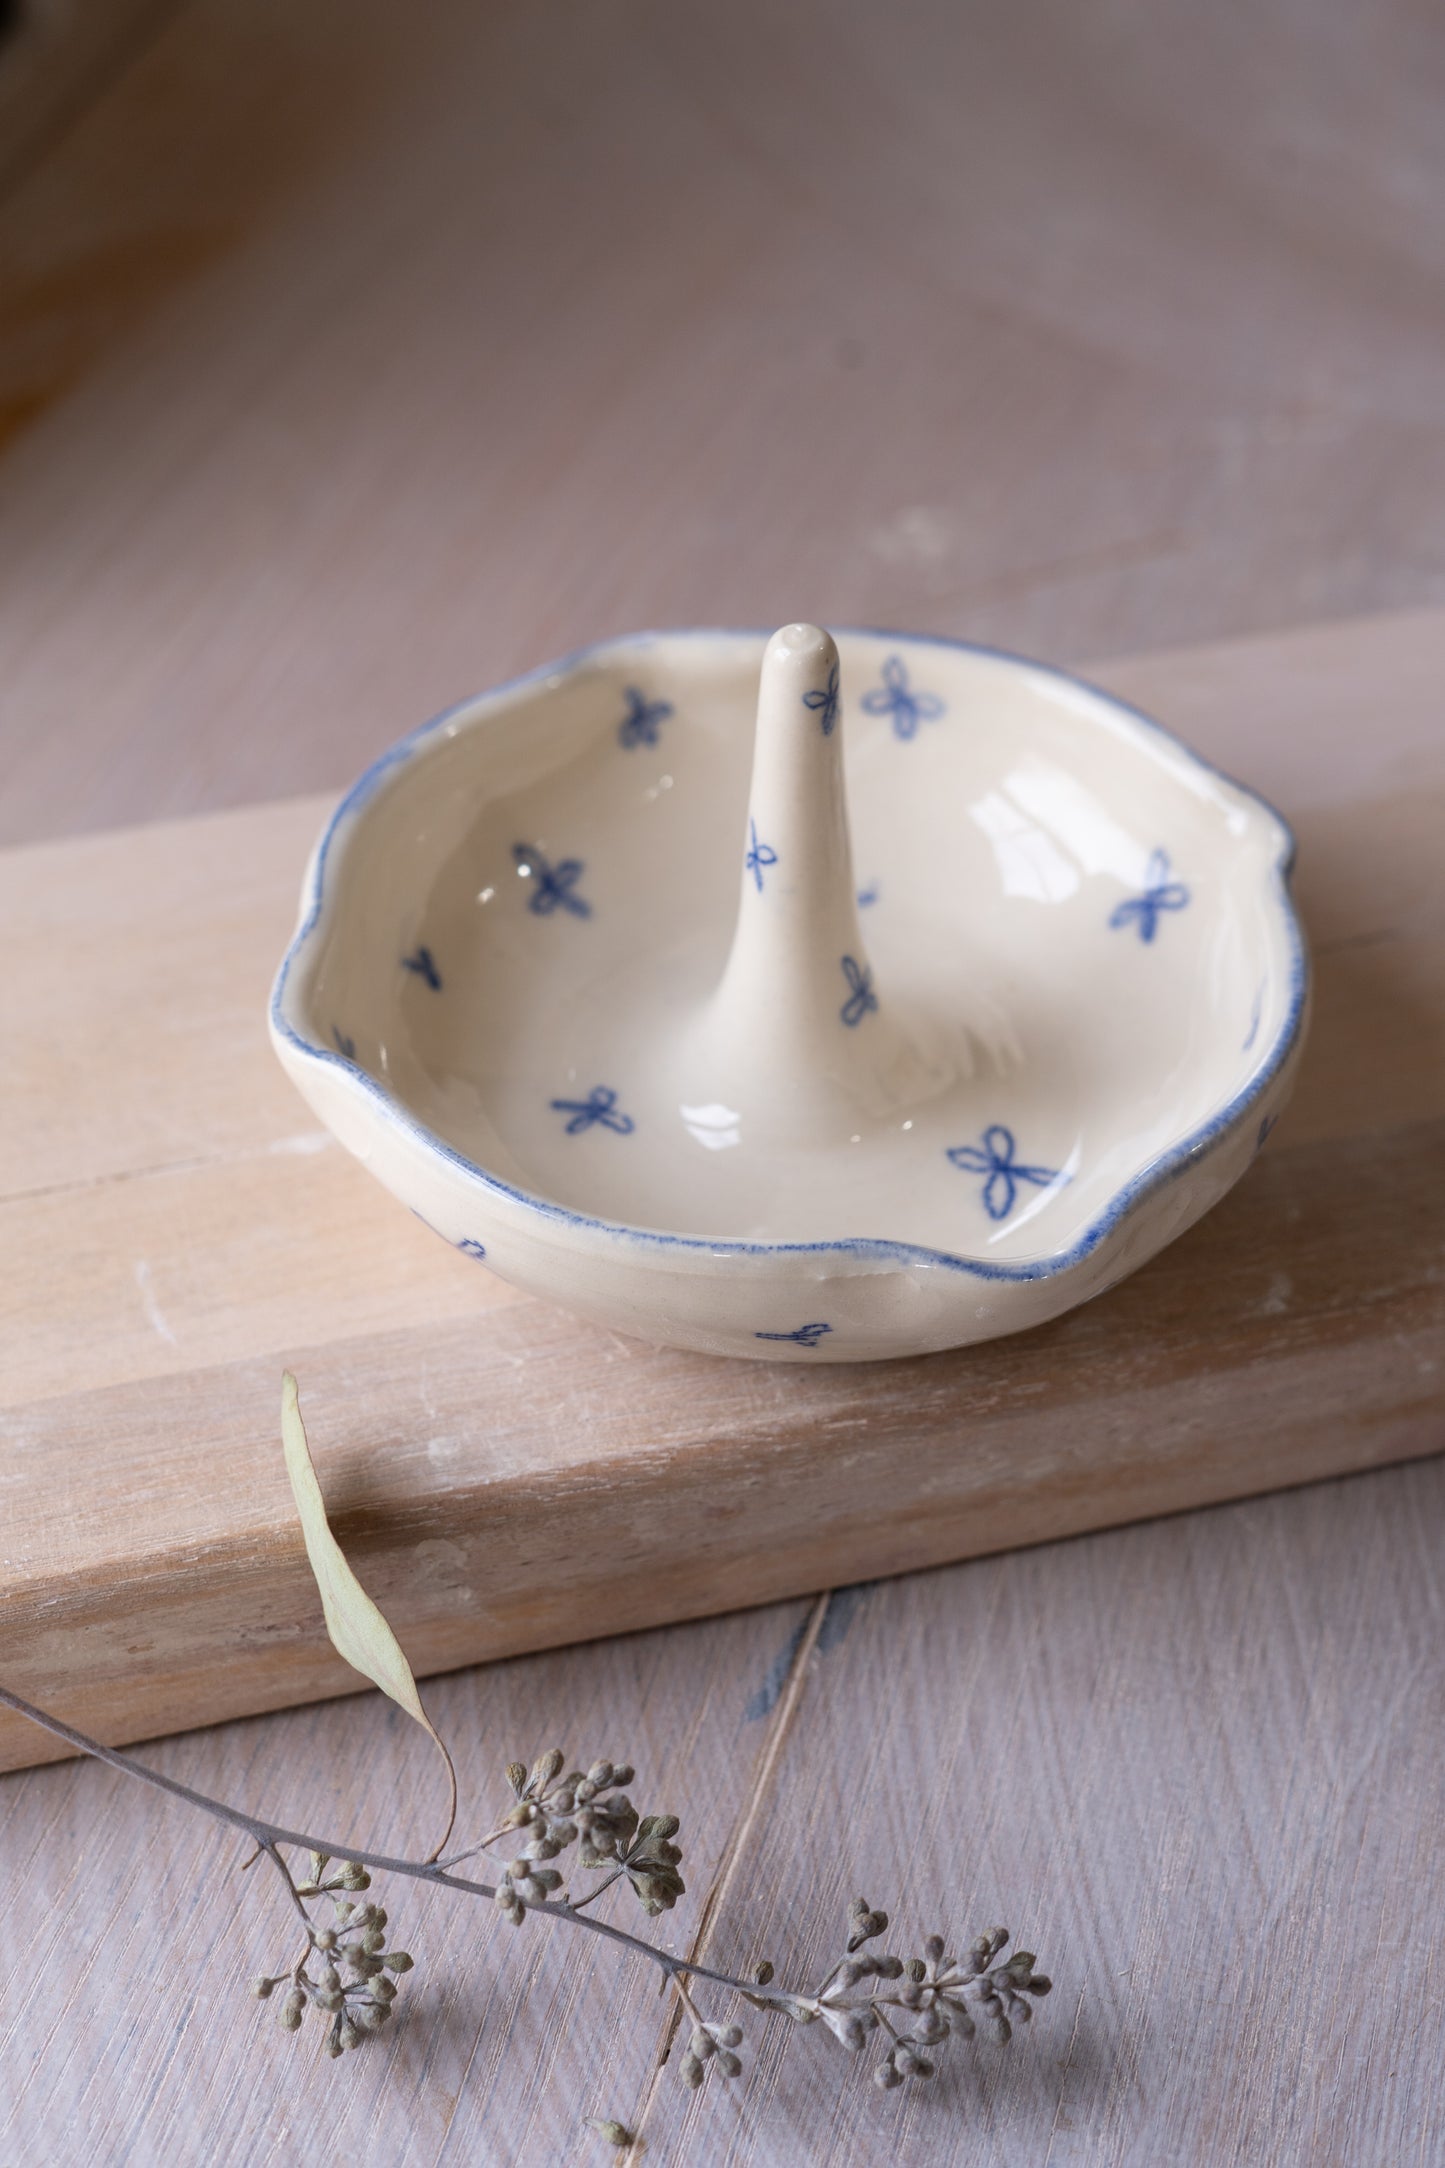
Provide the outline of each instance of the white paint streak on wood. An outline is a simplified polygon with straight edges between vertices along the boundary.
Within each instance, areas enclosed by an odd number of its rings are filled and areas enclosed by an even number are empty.
[[[135,1265],[134,1274],[146,1317],[155,1333],[173,1348],[178,1345],[176,1336],[166,1319],[155,1296],[152,1270],[148,1259],[138,1259]]]

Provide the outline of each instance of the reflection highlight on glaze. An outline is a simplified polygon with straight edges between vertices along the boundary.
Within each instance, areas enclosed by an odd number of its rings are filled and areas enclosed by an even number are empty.
[[[679,1112],[688,1133],[707,1150],[716,1151],[739,1145],[741,1141],[741,1115],[722,1104],[710,1104],[695,1107],[679,1106]]]

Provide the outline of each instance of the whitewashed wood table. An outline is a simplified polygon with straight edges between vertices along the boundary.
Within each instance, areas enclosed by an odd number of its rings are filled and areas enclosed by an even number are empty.
[[[1405,8],[1141,19],[1108,6],[898,10],[500,6],[202,0],[174,9],[0,203],[1,837],[13,842],[335,785],[408,720],[576,640],[645,621],[764,621],[795,612],[971,633],[1069,660],[1192,642],[1203,674],[1231,663],[1205,644],[1294,622],[1445,602],[1445,143],[1438,125],[1445,33]],[[811,2035],[754,2031],[743,2084],[690,2103],[658,2061],[667,2012],[636,1968],[418,1896],[394,1905],[419,1958],[408,2023],[332,2071],[266,2021],[241,1984],[287,1932],[274,1894],[236,1890],[232,1847],[88,1764],[0,1779],[6,1983],[0,2008],[0,2161],[239,2164],[318,2155],[532,2164],[606,2156],[582,2117],[619,2115],[659,2162],[1267,2162],[1435,2164],[1445,2155],[1443,1467],[1434,1459],[1367,1477],[450,1677],[429,1691],[461,1762],[478,1776],[550,1740],[633,1757],[685,1821],[689,1900],[666,1925],[719,1960],[812,1961],[856,1887],[923,1929],[1004,1919],[1042,1951],[1059,1987],[1031,2038],[953,2058],[934,2087],[883,2099]],[[211,1791],[380,1842],[403,1838],[423,1763],[402,1719],[359,1699],[167,1740],[149,1758]],[[1389,769],[1388,736],[1363,712],[1360,731],[1260,749],[1261,780],[1319,768],[1365,802],[1439,780],[1427,745]],[[1401,1031],[1412,1028],[1389,930],[1361,962]]]

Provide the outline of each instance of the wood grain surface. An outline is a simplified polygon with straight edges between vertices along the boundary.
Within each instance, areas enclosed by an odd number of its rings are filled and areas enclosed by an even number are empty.
[[[651,622],[852,618],[989,637],[1065,660],[1197,642],[1171,659],[1172,720],[1235,733],[1235,765],[1312,824],[1304,878],[1323,995],[1299,1102],[1237,1204],[1309,1163],[1314,1211],[1328,1210],[1332,1135],[1405,1156],[1440,1115],[1438,848],[1439,649],[1427,619],[1376,628],[1411,692],[1342,694],[1349,628],[1300,636],[1293,721],[1258,724],[1239,702],[1259,634],[1286,622],[1445,602],[1444,33],[1430,10],[1163,5],[704,5],[191,0],[0,204],[0,835],[13,843],[337,786],[407,722],[578,639]],[[1433,1461],[874,1586],[490,1666],[428,1689],[482,1796],[502,1760],[549,1741],[635,1756],[646,1801],[684,1813],[689,1895],[669,1935],[804,1968],[855,1883],[918,1929],[1007,1920],[1041,1949],[1059,1985],[1033,2037],[960,2063],[930,2091],[885,2100],[813,2035],[751,2036],[742,2087],[691,2106],[656,2059],[666,2020],[651,1977],[431,1899],[393,1902],[419,1957],[410,2018],[379,2047],[323,2073],[238,1990],[287,1940],[275,1898],[236,1884],[226,1843],[90,1765],[0,1781],[0,2161],[248,2164],[326,2156],[525,2165],[606,2158],[583,2115],[622,2115],[657,2162],[800,2163],[1436,2164],[1445,2148],[1440,1646],[1445,1472]],[[391,1840],[426,1806],[425,1747],[371,1698],[233,1724],[151,1748],[158,1765],[237,1798]],[[145,1300],[196,1350],[227,1328],[227,1285],[199,1214],[191,1273],[133,1288],[134,1391],[164,1348]],[[187,1141],[103,1081],[136,1051],[96,1048],[85,1134],[163,1180]],[[9,1232],[40,1277],[78,1229],[59,1203],[73,1138],[30,1130],[35,1217]],[[47,891],[55,959],[7,956],[7,1011],[105,966]],[[70,1331],[4,1336],[7,1375],[91,1360],[80,1310]],[[1340,1364],[1361,1321],[1343,1301],[1304,1359]],[[398,1230],[386,1269],[420,1286],[435,1246]],[[220,1089],[228,1048],[199,1018],[186,1052]],[[1422,1301],[1440,1273],[1426,1209],[1411,1264]],[[1256,1332],[1289,1331],[1293,1291],[1265,1285]],[[1372,1169],[1353,1165],[1349,1210],[1367,1208]],[[336,1158],[336,1199],[369,1188]],[[255,1133],[233,1104],[227,1153]]]
[[[1411,0],[1208,9],[1180,0],[1141,13],[1121,0],[912,0],[873,9],[839,0],[612,0],[427,0],[424,30],[395,0],[195,0],[0,211],[0,399],[17,417],[0,494],[0,715],[8,727],[0,842],[333,787],[409,722],[583,640],[648,624],[864,622],[970,635],[1066,660],[1445,599],[1445,130],[1445,36]]]

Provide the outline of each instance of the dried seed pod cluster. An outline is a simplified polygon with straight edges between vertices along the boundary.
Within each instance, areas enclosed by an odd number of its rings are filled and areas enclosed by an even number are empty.
[[[634,1780],[633,1767],[601,1758],[583,1770],[566,1771],[566,1756],[555,1747],[538,1758],[529,1771],[520,1761],[508,1765],[507,1775],[515,1800],[495,1835],[471,1849],[478,1850],[509,1835],[524,1833],[525,1839],[504,1870],[495,1900],[500,1910],[515,1925],[520,1925],[528,1905],[544,1901],[562,1888],[562,1873],[548,1864],[575,1842],[580,1867],[608,1872],[608,1881],[626,1878],[650,1916],[671,1908],[686,1888],[677,1867],[683,1854],[673,1841],[680,1825],[674,1816],[640,1816],[623,1788]]]
[[[694,2025],[687,2050],[679,2065],[679,2073],[684,2086],[693,2091],[703,2085],[710,2070],[726,2080],[740,2076],[742,2065],[735,2051],[743,2039],[742,2029],[735,2024],[721,2024],[699,2019]]]
[[[804,2002],[794,2015],[819,2018],[847,2049],[860,2052],[873,2032],[882,2029],[891,2043],[872,2074],[880,2089],[891,2090],[911,2078],[927,2080],[936,2073],[932,2053],[952,2036],[971,2040],[983,2018],[1002,2042],[1011,2038],[1013,2024],[1031,2019],[1030,1998],[1048,1995],[1052,1981],[1035,1970],[1035,1954],[1024,1949],[1002,1958],[1010,1937],[1006,1928],[994,1928],[976,1939],[964,1956],[949,1957],[943,1935],[928,1936],[921,1955],[903,1957],[888,1953],[858,1954],[863,1945],[886,1930],[888,1917],[859,1898],[850,1909],[846,1952],[809,2003]]]
[[[388,2023],[397,1991],[395,1977],[413,1968],[410,1954],[386,1948],[387,1913],[372,1902],[354,1903],[352,1895],[370,1888],[370,1876],[358,1862],[345,1862],[329,1877],[330,1858],[313,1851],[308,1878],[294,1881],[273,1846],[270,1852],[289,1884],[294,1902],[307,1926],[307,1942],[296,1962],[286,1971],[253,1979],[252,1992],[263,2000],[284,1989],[278,2017],[284,2030],[299,2030],[307,2007],[314,2009],[326,2024],[325,2050],[332,2057],[357,2046]],[[306,1900],[329,1899],[332,1917],[319,1923]]]
[[[951,2038],[973,2039],[982,2020],[1005,2042],[1052,1985],[1027,1949],[1006,1957],[1009,1931],[997,1927],[978,1937],[963,1955],[950,1956],[943,1935],[931,1934],[915,1956],[868,1948],[890,1927],[888,1914],[860,1897],[849,1907],[843,1954],[812,1992],[774,1986],[774,1968],[763,1960],[747,1979],[707,1976],[762,2009],[823,2026],[846,2050],[857,2054],[880,2032],[887,2045],[871,2074],[883,2091],[935,2075],[937,2050]],[[603,1760],[565,1774],[565,1755],[553,1748],[528,1768],[515,1762],[506,1771],[514,1799],[499,1828],[458,1857],[524,1836],[495,1893],[496,1903],[515,1924],[561,1886],[561,1874],[546,1863],[576,1842],[582,1861],[610,1870],[590,1896],[626,1878],[649,1915],[671,1908],[682,1891],[674,1816],[639,1816],[619,1786],[633,1780],[632,1768]],[[374,1903],[353,1901],[370,1883],[364,1866],[349,1861],[328,1876],[331,1860],[314,1851],[307,1880],[294,1881],[274,1843],[262,1843],[284,1876],[307,1926],[307,1947],[291,1970],[253,1981],[253,1991],[263,1999],[284,1988],[279,2015],[284,2028],[297,2031],[309,2004],[327,2021],[326,2052],[336,2056],[386,2025],[396,1991],[394,1976],[411,1968],[411,1956],[386,1949],[387,1914]],[[742,2074],[740,2026],[702,2014],[693,1996],[697,1981],[686,1965],[645,1944],[633,1943],[661,1963],[691,2024],[686,2046],[675,2065],[685,2088],[700,2090],[712,2073],[728,2081]],[[333,1919],[319,1925],[306,1901],[329,1899]],[[564,1898],[559,1916],[576,1919],[589,1898]],[[436,1877],[448,1881],[455,1859],[436,1864]]]

